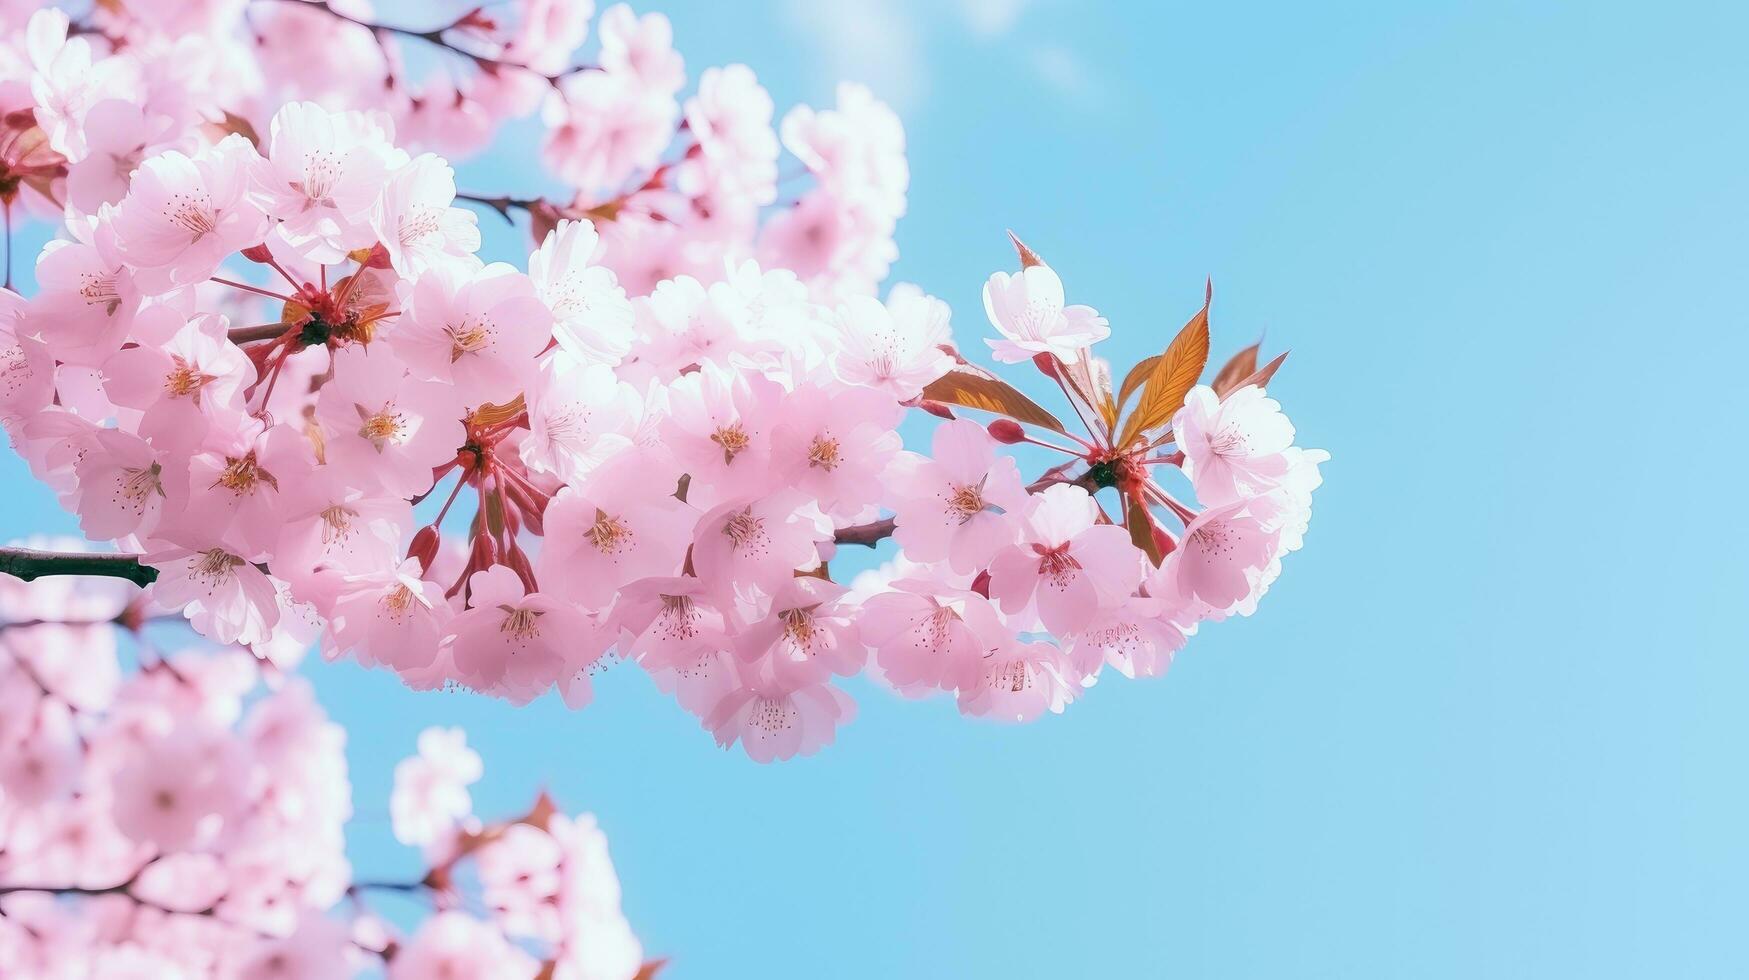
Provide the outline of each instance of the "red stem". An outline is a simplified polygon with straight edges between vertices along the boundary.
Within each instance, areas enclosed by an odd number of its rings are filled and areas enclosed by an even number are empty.
[[[286,302],[293,302],[292,297],[250,285],[222,278],[214,275],[210,281],[273,298]]]

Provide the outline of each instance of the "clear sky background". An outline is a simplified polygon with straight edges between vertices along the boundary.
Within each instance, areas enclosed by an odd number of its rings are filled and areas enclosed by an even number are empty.
[[[1064,715],[1018,729],[959,719],[949,701],[907,702],[855,683],[861,716],[819,757],[769,768],[724,751],[634,669],[610,673],[583,714],[550,699],[520,710],[466,694],[416,694],[351,664],[311,666],[324,705],[347,726],[359,808],[353,852],[361,877],[413,874],[415,857],[391,843],[385,812],[391,768],[427,724],[464,724],[487,762],[480,812],[509,814],[546,785],[567,808],[594,810],[610,836],[632,923],[675,980],[934,977],[1708,977],[1749,975],[1748,631],[1745,627],[1745,296],[1749,10],[1736,3],[1086,3],[1052,0],[749,4],[668,0],[688,69],[747,61],[783,105],[829,101],[833,78],[862,77],[902,106],[914,177],[896,272],[950,301],[963,347],[982,351],[981,281],[1013,261],[1001,230],[1015,227],[1114,328],[1104,352],[1122,367],[1161,348],[1214,280],[1217,358],[1257,338],[1294,353],[1273,387],[1308,444],[1333,452],[1308,539],[1253,619],[1208,625],[1160,682],[1104,681]],[[0,533],[75,528],[8,456]],[[462,168],[468,190],[519,190],[531,179],[522,146]],[[524,243],[484,215],[495,257],[514,259]]]

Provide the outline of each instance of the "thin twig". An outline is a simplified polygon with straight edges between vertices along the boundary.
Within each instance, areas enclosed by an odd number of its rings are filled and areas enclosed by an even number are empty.
[[[277,2],[291,2],[322,11],[338,19],[368,29],[381,44],[382,34],[391,34],[425,42],[470,60],[483,71],[510,69],[527,72],[543,79],[556,88],[564,77],[588,71],[601,70],[598,65],[576,65],[551,74],[538,71],[524,63],[480,54],[457,45],[446,38],[448,32],[469,26],[467,16],[446,25],[426,30],[376,23],[353,16],[335,8],[329,0],[277,0]]]
[[[483,195],[462,192],[455,195],[457,200],[473,203],[487,207],[498,213],[505,221],[514,224],[515,220],[511,213],[512,210],[532,211],[535,206],[542,202],[537,198],[530,199],[516,198],[505,195],[491,197]]]

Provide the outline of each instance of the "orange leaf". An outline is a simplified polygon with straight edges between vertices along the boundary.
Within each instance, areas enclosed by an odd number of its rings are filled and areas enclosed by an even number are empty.
[[[652,980],[667,964],[668,960],[664,958],[658,958],[644,962],[635,976],[633,980]]]
[[[304,323],[309,317],[312,311],[308,306],[295,300],[287,300],[283,305],[279,322],[287,325]]]
[[[1153,355],[1135,364],[1123,380],[1116,402],[1116,411],[1121,413],[1129,399],[1146,380],[1160,359],[1160,355]]]
[[[1223,397],[1229,392],[1241,386],[1243,380],[1255,372],[1260,344],[1254,343],[1235,354],[1219,371],[1211,383],[1211,387],[1217,396]]]
[[[1063,424],[1045,409],[1013,387],[992,374],[969,364],[960,364],[925,388],[922,395],[924,399],[990,412],[1066,434]]]
[[[1182,405],[1186,394],[1196,383],[1208,361],[1210,338],[1208,320],[1209,307],[1205,300],[1205,305],[1175,337],[1150,370],[1135,411],[1129,417],[1117,442],[1117,446],[1126,446],[1142,433],[1166,425]]]
[[[468,419],[471,424],[481,427],[488,427],[505,423],[515,418],[523,412],[526,406],[524,396],[520,394],[514,400],[503,405],[485,404],[476,409]]]

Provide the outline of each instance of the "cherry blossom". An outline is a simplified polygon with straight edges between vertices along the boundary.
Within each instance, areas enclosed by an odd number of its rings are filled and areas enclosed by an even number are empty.
[[[1109,336],[1107,321],[1088,306],[1064,306],[1064,290],[1060,277],[1048,266],[1040,264],[1025,267],[1017,274],[997,272],[986,283],[983,294],[985,310],[990,322],[1001,334],[1001,339],[986,340],[997,360],[1010,363],[1024,361],[1039,353],[1051,354],[1068,363],[1076,363],[1082,350]]]
[[[976,684],[960,688],[958,693],[961,710],[968,714],[1009,722],[1031,722],[1047,712],[1060,714],[1076,695],[1077,687],[1070,677],[1063,653],[1058,647],[1047,643],[1015,641],[993,650],[984,658],[982,676]]]
[[[396,767],[391,809],[395,837],[403,843],[418,846],[431,844],[452,833],[472,811],[472,802],[467,787],[480,779],[483,770],[480,756],[466,746],[466,733],[458,729],[433,729],[421,733],[418,740],[418,755],[402,760]]]
[[[1274,556],[1280,534],[1271,531],[1252,513],[1247,502],[1241,501],[1205,511],[1188,524],[1179,547],[1161,569],[1168,572],[1169,583],[1178,595],[1205,603],[1217,609],[1231,607],[1246,598],[1252,590],[1254,578]]]
[[[352,651],[365,662],[379,662],[400,670],[415,670],[429,667],[437,657],[439,644],[453,612],[438,584],[424,579],[420,560],[412,557],[390,571],[347,576],[334,602],[334,612],[329,622],[331,648],[336,652]]]
[[[452,458],[466,437],[449,387],[408,377],[407,369],[390,349],[365,350],[351,347],[334,355],[331,381],[324,386],[316,402],[316,416],[323,426],[326,464],[346,473],[353,485],[373,490],[379,488],[400,497],[410,497],[430,487],[432,470]]]
[[[603,651],[594,645],[592,624],[570,605],[541,593],[526,593],[518,575],[507,566],[497,565],[474,574],[469,580],[470,606],[450,622],[446,642],[450,644],[457,672],[474,688],[499,692],[513,701],[526,702],[559,680],[583,685],[581,690],[567,692],[567,700],[587,701],[587,679],[577,681],[572,675],[587,668]]]
[[[1014,516],[1030,502],[1013,457],[996,455],[995,444],[980,426],[965,419],[940,425],[934,435],[931,458],[908,454],[901,462],[894,482],[895,538],[914,561],[945,561],[956,570],[969,572],[986,566],[999,550],[1013,542],[1016,532]]]
[[[902,401],[918,397],[926,386],[948,372],[954,361],[941,347],[950,341],[947,304],[906,283],[893,287],[885,306],[868,297],[851,297],[838,307],[837,318],[842,347],[833,354],[833,366],[839,378],[849,384],[883,389]]]
[[[867,672],[904,697],[944,694],[966,715],[1029,721],[1087,698],[1103,672],[1159,677],[1203,622],[1252,614],[1304,539],[1328,454],[1300,446],[1279,401],[1281,357],[1259,366],[1256,345],[1211,366],[1210,298],[1158,355],[1120,373],[1100,352],[1113,327],[1090,306],[1068,304],[1063,275],[1015,239],[1019,268],[994,272],[982,289],[996,373],[953,330],[949,306],[913,284],[886,285],[910,183],[904,125],[867,87],[840,85],[830,106],[778,106],[749,65],[708,66],[691,79],[663,14],[538,0],[486,6],[440,22],[384,20],[352,0],[292,5],[215,0],[163,11],[106,3],[76,15],[33,9],[0,53],[0,204],[51,229],[30,297],[0,290],[0,421],[28,467],[114,556],[0,553],[0,567],[28,574],[93,569],[149,585],[150,607],[283,672],[308,648],[385,670],[417,689],[461,689],[522,703],[551,694],[580,709],[602,670],[641,671],[719,743],[765,761],[810,753],[836,738],[855,710],[839,679]],[[568,903],[563,868],[540,866],[530,880],[561,883],[539,910],[511,905],[491,928],[445,919],[406,942],[406,963],[468,967],[496,929],[550,944],[530,962],[554,976],[592,976],[562,940],[584,936],[636,969],[623,921]],[[128,776],[136,803],[162,790],[178,804],[126,834],[102,813],[82,815],[117,853],[167,842],[217,847],[236,800],[191,764],[174,787]],[[270,886],[218,890],[270,919],[278,946],[224,959],[254,969],[314,969],[334,941]],[[67,725],[24,689],[20,759],[3,777],[32,799],[66,801]],[[481,866],[530,868],[588,838],[554,820],[525,821]],[[455,162],[490,145],[523,155],[547,189],[457,187]],[[416,836],[435,849],[475,832],[444,783],[429,781],[401,805],[443,815]],[[141,724],[136,739],[172,760],[236,720],[213,716],[198,724]],[[71,704],[102,706],[106,682],[43,669]],[[523,248],[484,250],[480,216],[528,234]],[[195,865],[174,861],[151,880],[201,880]]]
[[[114,217],[119,253],[145,288],[159,292],[195,283],[213,274],[229,254],[260,241],[267,225],[265,214],[248,195],[250,172],[262,158],[243,136],[232,135],[192,157],[172,149],[143,161]]]
[[[102,365],[103,389],[116,406],[140,410],[139,431],[161,447],[192,451],[204,430],[231,422],[243,409],[242,391],[256,380],[255,367],[241,350],[227,341],[228,321],[221,315],[207,313],[187,322],[172,307],[157,306],[144,313],[137,332],[155,341],[119,350]]]
[[[481,243],[474,213],[453,206],[456,191],[453,170],[443,159],[431,154],[423,154],[393,173],[372,206],[368,221],[378,243],[382,245],[396,272],[412,277],[434,266],[440,266],[473,254]]]
[[[318,261],[335,262],[347,252],[375,244],[376,236],[365,217],[379,196],[381,182],[407,156],[392,144],[391,122],[359,112],[331,113],[312,102],[285,105],[271,120],[266,158],[257,162],[253,175],[255,193],[265,211],[283,217],[275,232],[300,252]]]
[[[417,753],[397,764],[390,804],[397,839],[422,849],[426,871],[404,879],[374,879],[346,859],[346,834],[354,808],[341,728],[327,716],[303,678],[283,677],[245,648],[183,645],[143,593],[86,578],[0,587],[0,810],[0,973],[10,976],[186,977],[190,978],[507,977],[563,976],[626,980],[648,975],[641,945],[621,909],[619,884],[603,831],[591,815],[566,816],[544,795],[522,814],[497,818],[476,815],[467,787],[482,776],[482,765],[460,729],[427,729],[417,736]],[[413,920],[404,934],[375,908],[385,891],[412,895],[432,911]],[[69,668],[113,680],[106,688],[61,686]],[[138,665],[121,668],[120,632],[139,648]]]
[[[991,594],[1008,614],[1017,615],[1035,602],[1038,617],[1048,631],[1061,635],[1079,634],[1100,609],[1114,609],[1131,596],[1143,575],[1143,556],[1131,544],[1127,530],[1116,525],[1097,523],[1098,509],[1090,495],[1079,487],[1057,484],[1033,496],[1019,522],[1019,542],[1000,552],[991,562]]]
[[[756,589],[764,591],[776,588],[816,554],[817,524],[796,512],[801,495],[787,491],[747,503],[730,502],[701,517],[694,535],[693,559],[700,576],[725,591]]]
[[[50,241],[38,258],[35,271],[39,292],[32,302],[34,325],[57,360],[75,364],[93,364],[120,350],[142,301],[131,270],[124,265],[115,239],[113,211],[106,210],[101,218],[68,221],[69,239]],[[128,187],[124,176],[121,189]]]
[[[629,447],[643,406],[635,390],[619,381],[611,369],[600,363],[580,365],[565,354],[548,357],[542,369],[543,376],[528,404],[529,432],[521,447],[521,457],[530,468],[551,474],[574,486],[582,482],[588,474]]]
[[[129,189],[130,176],[151,150],[164,147],[176,134],[175,119],[144,111],[140,105],[122,98],[109,98],[92,105],[84,114],[85,153],[69,165],[67,179],[68,203],[87,214],[97,214],[103,205],[119,202]]]
[[[1289,467],[1285,453],[1292,443],[1294,431],[1275,400],[1267,397],[1262,388],[1249,384],[1221,399],[1206,385],[1193,386],[1172,425],[1185,457],[1182,469],[1193,481],[1198,499],[1213,506],[1258,496],[1279,483]]]
[[[632,308],[612,271],[593,263],[600,239],[591,223],[562,219],[529,257],[529,275],[541,300],[549,307],[555,320],[553,335],[558,344],[580,361],[617,365],[631,347],[634,318]]]
[[[640,468],[615,464],[611,471],[601,472],[583,484],[565,487],[554,497],[544,516],[545,542],[537,567],[543,581],[586,608],[606,608],[621,588],[640,580],[678,573],[698,514],[671,494],[652,493]]]
[[[891,589],[866,598],[860,627],[862,642],[870,648],[886,680],[903,693],[914,694],[975,688],[981,683],[986,651],[1002,647],[1011,635],[987,597],[972,591],[919,579],[894,581]]]
[[[527,276],[505,263],[493,263],[475,271],[454,265],[434,267],[419,278],[395,332],[394,347],[416,377],[454,384],[465,406],[509,402],[529,384],[534,358],[551,337],[552,313],[538,298]]]
[[[820,683],[782,693],[775,689],[742,688],[723,697],[705,721],[720,745],[727,746],[739,742],[753,761],[768,762],[810,755],[832,742],[838,727],[854,719],[855,707],[849,697],[830,684]]]

